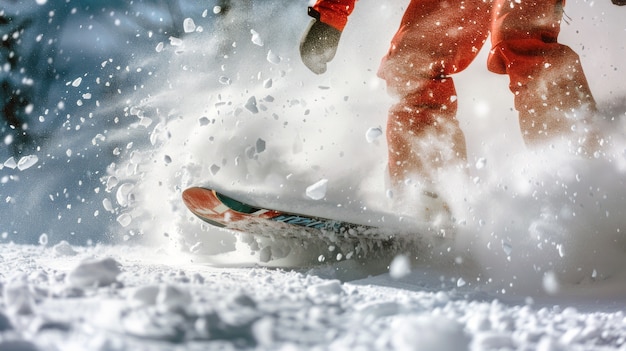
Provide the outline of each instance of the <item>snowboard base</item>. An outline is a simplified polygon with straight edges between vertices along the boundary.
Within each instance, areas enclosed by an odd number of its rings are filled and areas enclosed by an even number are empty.
[[[184,191],[182,197],[185,204],[192,213],[205,222],[212,226],[248,234],[274,237],[297,238],[302,239],[316,237],[325,238],[331,241],[346,240],[379,239],[388,240],[393,236],[390,230],[374,226],[363,225],[340,220],[307,215],[260,207],[250,205],[212,189],[203,187],[191,187]]]

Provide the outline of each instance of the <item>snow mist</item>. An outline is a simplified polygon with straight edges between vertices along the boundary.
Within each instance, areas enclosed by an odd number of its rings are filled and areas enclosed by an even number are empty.
[[[238,250],[248,255],[250,249],[240,247],[231,234],[207,226],[192,218],[180,201],[181,191],[188,186],[207,184],[239,192],[252,198],[262,196],[266,205],[327,215],[343,210],[354,219],[366,222],[391,210],[385,182],[386,146],[383,136],[387,109],[391,102],[375,72],[393,34],[403,10],[402,6],[392,1],[361,0],[344,32],[337,56],[323,76],[314,76],[300,62],[297,49],[300,37],[308,22],[304,5],[269,3],[233,6],[210,32],[202,30],[202,19],[220,12],[212,8],[180,24],[187,34],[156,45],[153,55],[140,59],[159,68],[158,73],[137,94],[130,112],[140,122],[150,119],[148,131],[151,146],[116,169],[116,177],[132,185],[134,206],[119,223],[142,232],[148,241],[203,256]],[[570,1],[567,10],[573,21],[562,29],[562,40],[580,53],[586,72],[601,107],[603,143],[600,153],[583,159],[556,142],[540,150],[526,149],[522,143],[507,78],[488,73],[484,64],[488,47],[483,50],[471,68],[455,77],[458,91],[459,117],[468,142],[468,177],[442,177],[439,188],[449,197],[456,221],[456,235],[448,236],[413,261],[463,278],[463,283],[502,293],[556,294],[572,288],[626,283],[619,268],[623,266],[626,191],[624,185],[626,167],[623,117],[625,108],[615,104],[624,95],[618,78],[609,71],[616,67],[623,52],[597,59],[586,54],[603,47],[616,47],[610,52],[624,51],[624,45],[595,40],[618,21],[598,21],[584,16],[590,5],[583,1]],[[325,191],[308,197],[306,189],[324,179]]]

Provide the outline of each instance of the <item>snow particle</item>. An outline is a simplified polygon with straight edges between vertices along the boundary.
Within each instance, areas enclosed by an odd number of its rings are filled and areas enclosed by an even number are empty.
[[[221,167],[215,164],[213,164],[212,166],[211,164],[210,171],[211,175],[215,176],[219,171],[220,171]]]
[[[483,169],[486,165],[487,161],[486,158],[479,158],[476,162],[475,166],[477,170]]]
[[[30,155],[20,158],[20,159],[17,164],[17,168],[21,171],[23,171],[35,165],[38,161],[38,157],[35,155]]]
[[[490,107],[488,103],[484,101],[479,101],[474,104],[474,112],[477,116],[482,117],[487,117],[490,111]]]
[[[383,133],[382,128],[378,127],[371,127],[373,128],[369,128],[366,132],[366,139],[368,143],[371,143],[378,139]]]
[[[257,105],[257,101],[255,97],[256,96],[251,96],[247,101],[245,105],[245,108],[252,113],[255,114],[259,112]]]
[[[195,31],[196,30],[196,26],[192,18],[186,18],[185,20],[184,18],[183,24],[184,32],[186,33],[190,33]]]
[[[266,148],[266,143],[264,139],[259,138],[256,143],[256,152],[258,153],[262,153]]]
[[[47,245],[49,241],[48,236],[46,233],[42,233],[39,238],[38,241],[40,245],[45,246]]]
[[[117,217],[117,221],[122,227],[126,227],[132,223],[132,217],[130,214],[126,213],[122,214]]]
[[[113,189],[119,184],[119,180],[117,177],[113,176],[109,176],[107,179],[106,184],[106,191],[109,192]]]
[[[393,190],[389,189],[387,189],[385,193],[386,197],[389,199],[393,199],[394,195]]]
[[[410,258],[406,255],[401,254],[394,257],[389,267],[389,272],[390,276],[394,279],[399,279],[405,277],[411,273],[411,267]]]
[[[314,200],[319,200],[323,199],[326,195],[328,180],[326,179],[322,179],[317,182],[313,184],[306,188],[306,196]]]
[[[512,245],[510,243],[502,241],[502,248],[506,255],[509,256],[510,256],[513,250]]]
[[[103,208],[108,212],[112,213],[115,211],[113,207],[112,202],[107,198],[105,198],[102,202]]]
[[[169,36],[170,45],[175,46],[182,46],[183,42],[180,38],[178,38],[171,36],[170,38]]]
[[[262,46],[265,44],[260,36],[260,34],[253,29],[250,30],[250,31],[252,35],[251,40],[253,43],[254,44],[258,46]]]
[[[558,293],[560,286],[559,288],[559,283],[555,272],[553,271],[547,271],[549,272],[545,272],[542,281],[543,287],[545,291],[549,294],[554,294]]]
[[[74,87],[77,87],[81,85],[82,79],[81,77],[77,78],[70,84]]]
[[[121,185],[120,186],[116,193],[116,200],[120,206],[125,207],[129,206],[133,199],[132,192],[134,185],[129,183],[125,183]]]
[[[279,64],[281,61],[281,57],[273,52],[274,51],[269,50],[267,56],[267,61],[273,64]]]
[[[200,125],[201,126],[205,126],[210,124],[211,122],[209,118],[205,116],[199,118],[198,122]]]
[[[10,157],[4,162],[3,166],[10,169],[14,169],[17,167],[17,163],[14,158],[15,157]]]
[[[6,145],[10,145],[12,144],[14,139],[12,134],[7,134],[4,139],[4,144]]]

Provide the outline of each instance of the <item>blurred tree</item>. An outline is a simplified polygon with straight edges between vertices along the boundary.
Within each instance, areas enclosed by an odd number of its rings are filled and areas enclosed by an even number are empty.
[[[2,31],[0,46],[0,53],[2,68],[0,72],[0,107],[2,114],[2,121],[0,125],[0,132],[4,143],[14,148],[14,153],[19,153],[23,145],[28,144],[30,138],[27,132],[27,114],[32,108],[35,99],[33,83],[23,66],[22,54],[18,48],[21,41],[21,35],[32,22],[28,19],[18,21],[0,12],[0,27]]]
[[[69,0],[51,0],[41,3],[0,0],[0,140],[14,156],[31,152],[44,145],[54,131],[58,130],[72,111],[61,112],[65,106],[64,102],[75,99],[63,89],[66,82],[83,75],[74,71],[81,69],[85,72],[95,71],[103,61],[117,56],[119,62],[129,61],[138,51],[154,47],[152,41],[171,36],[178,37],[184,35],[182,25],[184,17],[180,1],[157,0],[153,1],[138,0],[133,2],[114,0],[105,2],[90,0],[81,1]],[[100,97],[113,97],[112,91],[117,85],[113,82]],[[142,32],[155,32],[155,38],[137,37]],[[95,32],[96,42],[88,42],[88,32]],[[120,47],[113,49],[106,46],[126,43],[127,49]],[[45,124],[39,119],[45,114]]]

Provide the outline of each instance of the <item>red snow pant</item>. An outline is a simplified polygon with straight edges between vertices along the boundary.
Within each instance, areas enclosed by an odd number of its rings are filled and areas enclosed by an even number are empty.
[[[393,38],[389,52],[383,59],[378,75],[386,81],[389,92],[400,100],[390,109],[387,130],[389,149],[389,170],[392,181],[398,183],[414,175],[427,180],[436,180],[436,170],[456,164],[462,167],[466,162],[465,140],[455,116],[457,108],[455,87],[451,75],[465,69],[473,60],[491,32],[492,49],[488,61],[488,70],[501,74],[508,74],[522,133],[527,144],[541,142],[568,131],[573,126],[566,119],[584,111],[594,111],[595,104],[582,69],[578,55],[568,47],[557,42],[563,10],[564,0],[412,0],[403,17],[400,28]]]

